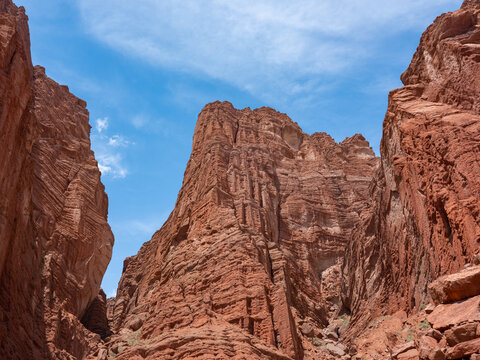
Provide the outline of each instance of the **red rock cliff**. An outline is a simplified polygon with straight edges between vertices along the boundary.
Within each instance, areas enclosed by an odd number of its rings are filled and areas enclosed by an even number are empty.
[[[268,108],[236,110],[230,103],[215,102],[206,106],[199,116],[194,135],[192,153],[174,211],[164,225],[140,251],[138,255],[127,259],[117,295],[114,313],[114,329],[125,337],[112,348],[120,360],[135,356],[166,359],[202,358],[302,359],[304,346],[297,324],[305,322],[316,329],[326,325],[330,306],[336,308],[335,295],[326,290],[328,283],[338,283],[339,279],[324,279],[329,269],[341,260],[352,228],[359,218],[377,162],[372,150],[360,134],[337,144],[326,134],[307,135],[285,115]]]
[[[405,87],[390,92],[388,110],[385,118],[381,146],[382,162],[370,190],[373,200],[363,216],[362,224],[356,230],[345,256],[343,295],[346,306],[354,313],[351,334],[359,332],[371,317],[400,310],[410,311],[429,301],[427,285],[440,275],[459,271],[480,252],[480,1],[465,1],[460,10],[439,16],[424,34],[410,66],[402,76]]]
[[[79,321],[98,293],[103,274],[111,256],[113,237],[106,220],[108,203],[94,155],[90,149],[88,115],[85,102],[72,95],[65,86],[61,86],[48,78],[41,67],[33,68],[31,63],[27,19],[23,8],[17,8],[10,0],[0,0],[0,264],[0,359],[81,359],[96,348],[100,336],[88,332]]]

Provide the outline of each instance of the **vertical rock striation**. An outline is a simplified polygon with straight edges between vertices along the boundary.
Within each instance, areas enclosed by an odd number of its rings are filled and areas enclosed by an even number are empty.
[[[468,263],[480,260],[480,0],[465,1],[459,11],[440,16],[425,32],[411,64],[401,78],[405,86],[390,93],[381,146],[380,162],[360,134],[338,143],[325,133],[305,134],[289,117],[269,108],[236,110],[229,102],[208,103],[199,115],[193,140],[192,152],[176,205],[167,222],[135,256],[126,259],[116,298],[107,300],[99,285],[111,255],[113,236],[106,220],[108,203],[89,139],[88,111],[84,102],[46,76],[43,67],[32,67],[26,14],[9,0],[0,1],[0,359],[59,359],[108,358],[106,349],[99,350],[100,336],[107,339],[110,354],[120,360],[133,358],[152,359],[298,359],[319,357],[310,352],[322,329],[343,310],[352,312],[352,324],[346,334],[352,340],[374,316],[398,312],[381,326],[401,329],[408,314],[430,300],[427,287],[438,276],[458,272]],[[478,285],[478,267],[442,278],[429,286],[435,302],[454,302],[431,309],[424,325],[434,324],[430,335],[445,339],[445,349],[425,334],[393,352],[397,358],[442,356],[458,358],[478,352]],[[349,322],[344,316],[322,333],[331,340],[324,347],[334,357],[343,357],[346,349],[330,339],[338,339],[338,323]],[[379,356],[387,356],[383,340],[378,342]]]
[[[192,152],[175,208],[163,227],[145,244],[137,255],[126,260],[115,303],[113,329],[118,332],[133,331],[139,345],[118,350],[118,359],[126,359],[136,354],[149,358],[178,359],[200,357],[274,359],[303,358],[302,338],[297,328],[299,320],[306,321],[318,328],[327,324],[329,312],[326,299],[335,307],[337,294],[322,293],[322,275],[341,260],[352,229],[364,205],[377,160],[368,144],[360,134],[337,144],[324,132],[308,136],[285,115],[268,108],[236,110],[229,102],[207,104],[199,116],[194,135]],[[339,278],[329,280],[339,284]]]
[[[360,224],[356,229],[345,256],[342,292],[345,304],[354,314],[350,336],[359,332],[371,317],[403,310],[410,311],[429,301],[427,287],[430,282],[441,275],[458,271],[471,262],[480,249],[480,1],[465,1],[460,10],[439,16],[424,34],[410,66],[402,76],[405,87],[390,92],[388,110],[385,118],[381,146],[382,162],[370,189],[372,201]]]
[[[87,104],[71,94],[66,86],[60,86],[46,76],[43,67],[32,67],[27,19],[23,8],[18,8],[9,0],[0,0],[0,239],[0,359],[81,359],[96,348],[100,336],[88,332],[79,321],[98,293],[103,275],[111,256],[113,237],[106,220],[108,203],[95,158],[90,148]]]

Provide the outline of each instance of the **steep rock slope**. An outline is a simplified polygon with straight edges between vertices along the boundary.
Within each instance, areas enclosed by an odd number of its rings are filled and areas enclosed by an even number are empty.
[[[0,0],[0,260],[0,359],[80,359],[95,350],[100,337],[86,330],[79,320],[98,293],[102,277],[111,256],[113,237],[106,220],[108,203],[95,158],[90,148],[88,116],[85,102],[70,94],[67,87],[59,85],[47,77],[41,67],[33,68],[31,64],[27,18],[23,8],[18,8],[9,0]]]
[[[326,134],[307,135],[285,115],[268,108],[236,110],[229,102],[215,102],[206,106],[199,116],[194,135],[192,152],[175,208],[165,224],[140,251],[137,256],[126,259],[114,309],[113,330],[125,336],[111,348],[119,360],[136,356],[165,359],[202,358],[233,358],[272,359],[303,358],[305,350],[297,324],[306,322],[315,329],[327,324],[330,308],[334,311],[337,305],[339,278],[326,277],[341,259],[352,228],[359,219],[378,160],[362,135],[356,135],[339,144]]]
[[[359,332],[372,317],[397,311],[417,309],[430,300],[427,289],[429,283],[441,275],[458,271],[471,262],[480,249],[480,1],[464,1],[461,10],[439,16],[423,35],[410,67],[402,76],[405,87],[390,92],[388,110],[385,118],[381,146],[381,166],[370,189],[373,200],[363,217],[362,223],[356,230],[345,256],[342,292],[345,304],[353,312],[353,325],[350,330],[350,336]]]

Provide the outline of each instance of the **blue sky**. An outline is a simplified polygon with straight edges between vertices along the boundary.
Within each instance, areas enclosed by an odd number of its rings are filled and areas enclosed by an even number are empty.
[[[356,133],[363,133],[378,155],[382,123],[387,104],[388,91],[401,86],[399,77],[409,64],[422,32],[440,13],[460,8],[460,0],[241,0],[102,0],[14,0],[16,4],[25,6],[30,22],[33,63],[44,66],[48,75],[59,83],[68,85],[73,93],[87,101],[90,114],[92,145],[102,170],[102,177],[109,199],[109,222],[116,237],[113,256],[102,285],[108,296],[114,295],[121,274],[124,258],[135,254],[143,243],[163,224],[174,206],[191,148],[191,142],[197,115],[206,103],[217,100],[229,100],[236,108],[269,106],[286,113],[308,133],[324,130],[339,141]]]

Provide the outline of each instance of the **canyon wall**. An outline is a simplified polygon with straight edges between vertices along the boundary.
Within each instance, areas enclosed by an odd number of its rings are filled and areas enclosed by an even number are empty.
[[[401,78],[406,87],[392,91],[389,96],[389,104],[383,127],[383,136],[381,144],[381,165],[370,188],[371,203],[362,215],[362,222],[355,230],[346,252],[343,273],[342,295],[345,305],[353,313],[353,325],[350,329],[350,338],[360,332],[373,317],[383,314],[391,314],[398,310],[414,311],[431,300],[426,289],[429,283],[441,275],[459,271],[467,264],[473,262],[480,248],[480,1],[464,1],[460,10],[439,16],[423,35],[411,64]]]
[[[136,255],[126,259],[116,298],[107,300],[99,287],[113,247],[113,236],[107,222],[108,202],[90,143],[87,104],[47,77],[43,68],[32,66],[26,13],[8,0],[0,1],[0,273],[0,359],[130,359],[134,358],[181,359],[321,359],[340,358],[345,351],[331,342],[339,336],[338,326],[329,334],[332,324],[344,321],[341,335],[350,341],[366,329],[376,316],[397,313],[388,321],[405,324],[407,313],[415,314],[431,300],[427,288],[438,276],[458,272],[470,263],[480,263],[480,0],[465,1],[459,11],[440,16],[426,31],[407,71],[402,76],[404,87],[390,92],[381,145],[382,159],[376,158],[367,141],[359,134],[338,143],[325,133],[306,134],[287,116],[269,108],[237,110],[229,102],[208,103],[198,117],[191,154],[176,205],[166,223]],[[465,328],[466,315],[452,327],[437,325],[455,315],[458,304],[447,303],[452,299],[461,300],[477,308],[478,290],[475,286],[462,287],[462,297],[458,299],[457,278],[467,278],[474,284],[480,271],[477,267],[450,278],[442,278],[429,289],[441,304],[430,310],[431,323],[449,339],[457,327]],[[456,357],[477,352],[460,341],[444,352]],[[106,338],[109,354],[100,339]]]
[[[233,358],[272,359],[303,358],[305,345],[299,325],[319,330],[327,325],[330,316],[339,311],[339,267],[350,232],[358,220],[368,196],[368,187],[379,161],[362,135],[356,135],[338,144],[329,136],[323,133],[307,135],[288,117],[269,108],[236,110],[229,102],[215,102],[205,106],[198,119],[193,140],[192,152],[174,211],[161,229],[144,245],[136,256],[126,259],[113,313],[113,330],[121,335],[113,349],[119,360],[134,356],[167,359],[200,358]]]
[[[0,239],[0,359],[80,359],[97,350],[100,337],[84,328],[80,321],[90,304],[97,296],[103,276],[111,256],[113,236],[107,222],[108,202],[94,155],[90,148],[87,104],[71,94],[66,86],[60,86],[46,76],[43,67],[32,67],[27,19],[23,8],[18,8],[9,0],[0,0]]]

